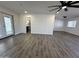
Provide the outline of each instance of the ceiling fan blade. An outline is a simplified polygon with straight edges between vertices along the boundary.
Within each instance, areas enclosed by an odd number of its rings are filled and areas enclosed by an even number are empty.
[[[62,9],[61,7],[59,10],[58,9],[56,13],[60,11]]]
[[[66,4],[65,1],[60,1],[61,5],[64,6]]]
[[[70,7],[79,8],[79,5],[69,5],[71,6],[67,6]]]
[[[61,7],[61,5],[57,5],[53,6],[48,6],[48,8],[55,7]]]
[[[72,2],[72,1],[68,1],[67,4],[73,3]]]
[[[74,4],[79,3],[79,1],[75,1],[70,4]]]
[[[56,8],[48,11],[51,12],[60,8]]]

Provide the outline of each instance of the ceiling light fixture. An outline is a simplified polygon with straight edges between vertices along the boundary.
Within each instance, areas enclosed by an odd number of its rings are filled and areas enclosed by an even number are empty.
[[[26,16],[29,17],[31,17],[31,15]]]
[[[28,11],[24,11],[25,15],[27,12]]]
[[[56,12],[57,15],[59,12]]]

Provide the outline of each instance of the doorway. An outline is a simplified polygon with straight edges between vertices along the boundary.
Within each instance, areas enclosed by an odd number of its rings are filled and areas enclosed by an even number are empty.
[[[31,33],[31,17],[29,16],[27,16],[26,21],[26,33]]]

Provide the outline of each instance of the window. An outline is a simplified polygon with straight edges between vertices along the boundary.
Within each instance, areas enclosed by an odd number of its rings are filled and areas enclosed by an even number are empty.
[[[76,21],[68,21],[67,27],[70,27],[75,28],[76,26]]]

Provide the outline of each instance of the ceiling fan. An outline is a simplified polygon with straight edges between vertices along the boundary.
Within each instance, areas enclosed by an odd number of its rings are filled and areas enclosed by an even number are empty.
[[[61,5],[48,6],[48,8],[56,7],[54,8],[56,9],[52,9],[48,11],[51,12],[55,10],[57,10],[56,14],[57,13],[62,9],[64,9],[64,11],[68,11],[68,8],[67,7],[79,8],[79,5],[73,5],[79,3],[79,1],[60,1]]]

